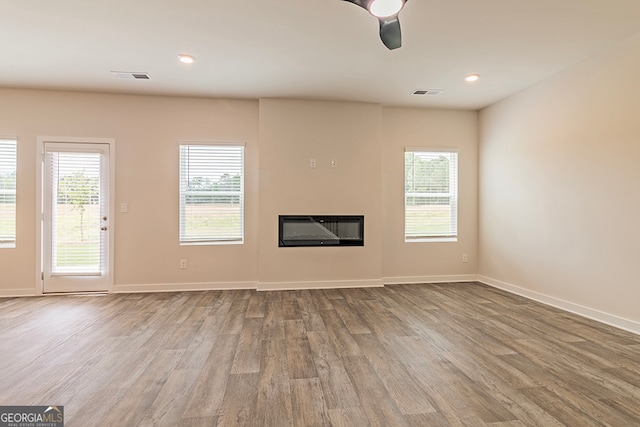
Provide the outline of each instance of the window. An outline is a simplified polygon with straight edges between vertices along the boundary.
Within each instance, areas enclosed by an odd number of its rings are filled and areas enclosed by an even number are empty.
[[[0,247],[7,247],[11,248],[15,247],[16,241],[16,176],[17,154],[17,143],[16,139],[0,139]]]
[[[180,145],[180,244],[243,243],[244,233],[244,145],[196,144],[194,145]]]
[[[458,153],[451,151],[441,151],[414,149],[406,149],[405,154],[405,241],[425,241],[429,240],[452,241],[457,240],[457,167]]]

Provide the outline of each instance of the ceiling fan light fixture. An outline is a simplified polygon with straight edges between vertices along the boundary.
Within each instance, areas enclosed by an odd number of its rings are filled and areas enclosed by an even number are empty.
[[[396,15],[400,12],[404,5],[404,0],[373,0],[368,7],[369,12],[374,16],[380,18],[385,18]]]
[[[402,46],[402,40],[400,24],[398,15],[408,0],[344,0],[358,6],[366,10],[371,15],[379,21],[379,32],[380,38],[383,43],[389,50],[393,50]]]

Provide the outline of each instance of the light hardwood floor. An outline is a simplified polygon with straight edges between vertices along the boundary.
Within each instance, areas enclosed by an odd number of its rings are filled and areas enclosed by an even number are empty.
[[[0,300],[0,405],[64,405],[66,426],[385,426],[556,426],[640,426],[640,337],[476,283],[461,284],[401,285],[369,289],[323,290],[270,292],[223,291],[92,296],[59,296]]]

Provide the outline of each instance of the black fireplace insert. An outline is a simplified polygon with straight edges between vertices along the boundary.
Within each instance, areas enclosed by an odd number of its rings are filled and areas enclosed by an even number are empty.
[[[279,215],[279,247],[322,246],[364,246],[364,215],[335,215],[331,216],[317,215]]]

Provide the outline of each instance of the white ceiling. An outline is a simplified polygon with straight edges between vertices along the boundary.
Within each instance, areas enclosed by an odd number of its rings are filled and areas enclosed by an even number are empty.
[[[391,52],[382,45],[378,33],[378,21],[361,8],[342,0],[0,0],[0,87],[46,88],[109,92],[241,98],[277,97],[364,101],[386,105],[470,109],[480,109],[601,51],[617,41],[640,32],[640,0],[409,0],[400,15],[404,46]],[[149,73],[150,81],[116,79],[111,70]],[[440,89],[445,92],[436,97],[411,95],[415,89]],[[195,55],[196,63],[186,66],[176,60],[179,52]],[[481,73],[482,79],[473,85],[463,82],[464,76],[470,73]]]

